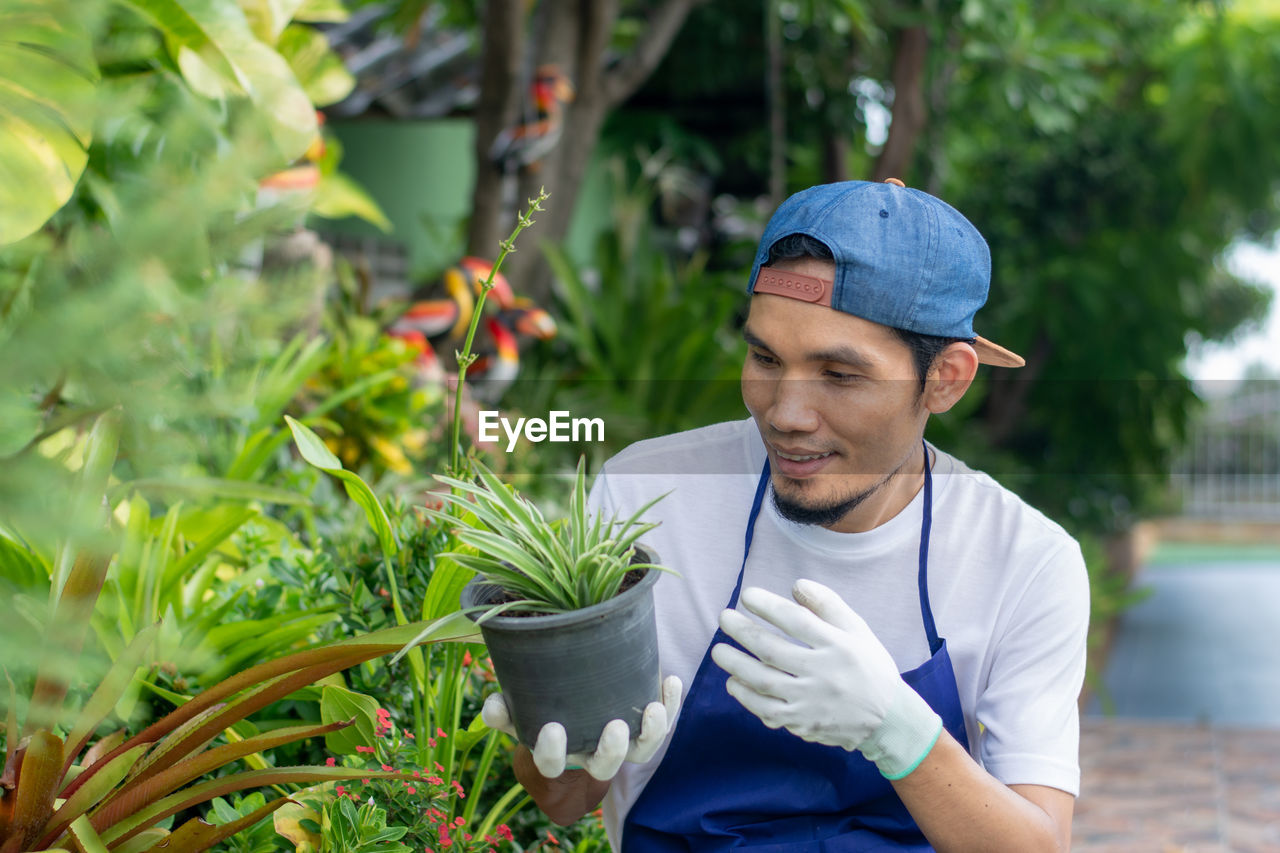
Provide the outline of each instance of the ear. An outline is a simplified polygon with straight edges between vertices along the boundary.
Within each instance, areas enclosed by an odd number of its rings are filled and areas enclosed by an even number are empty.
[[[933,415],[948,411],[966,392],[975,378],[979,362],[974,348],[969,343],[957,342],[949,345],[937,356],[928,376],[924,396],[924,405]]]

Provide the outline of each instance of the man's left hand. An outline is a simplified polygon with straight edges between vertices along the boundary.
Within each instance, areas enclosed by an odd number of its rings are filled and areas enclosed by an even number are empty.
[[[782,727],[805,740],[860,751],[889,779],[907,775],[932,748],[942,729],[941,719],[902,678],[891,656],[865,623],[836,593],[819,583],[801,579],[793,585],[794,602],[759,588],[746,588],[740,596],[743,607],[782,632],[781,636],[733,609],[721,612],[720,627],[750,654],[721,643],[712,648],[712,659],[730,674],[726,690],[770,728]]]

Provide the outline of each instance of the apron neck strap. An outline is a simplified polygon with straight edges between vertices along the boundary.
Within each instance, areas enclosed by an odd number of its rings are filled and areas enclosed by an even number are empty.
[[[919,598],[923,621],[931,655],[936,654],[941,647],[930,604],[927,579],[928,554],[932,517],[932,487],[931,468],[928,447],[922,440],[924,455],[924,494],[918,562],[918,576]]]
[[[726,609],[732,609],[736,608],[744,577],[746,564],[753,538],[754,529],[770,479],[770,466],[767,457],[758,481],[746,528],[742,566]]]

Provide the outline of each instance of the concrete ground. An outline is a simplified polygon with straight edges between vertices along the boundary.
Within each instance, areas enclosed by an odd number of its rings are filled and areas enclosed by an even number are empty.
[[[1138,585],[1151,588],[1150,596],[1123,615],[1103,679],[1102,700],[1095,699],[1082,720],[1082,793],[1076,807],[1073,850],[1091,853],[1280,853],[1280,584],[1280,549],[1162,548],[1138,577]]]

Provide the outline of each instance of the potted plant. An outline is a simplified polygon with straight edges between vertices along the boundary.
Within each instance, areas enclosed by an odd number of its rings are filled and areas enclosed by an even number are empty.
[[[660,679],[652,587],[663,567],[657,564],[657,555],[636,542],[657,524],[640,522],[640,516],[662,497],[650,502],[625,521],[605,520],[602,512],[592,514],[587,504],[584,463],[580,458],[567,517],[550,523],[537,508],[477,461],[477,483],[437,475],[454,492],[440,497],[462,511],[461,517],[430,509],[430,516],[453,527],[459,540],[477,553],[454,552],[447,555],[477,574],[462,592],[462,609],[479,624],[520,741],[532,745],[545,722],[559,722],[565,726],[568,752],[593,752],[604,725],[615,718],[627,721],[633,737],[639,734],[642,711],[649,702],[660,701]]]

